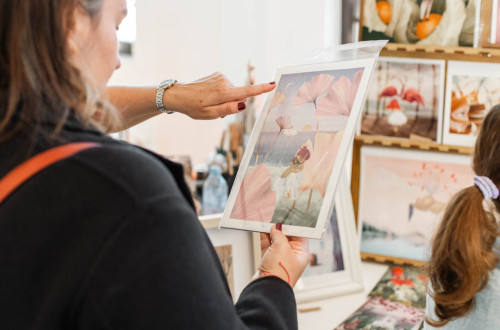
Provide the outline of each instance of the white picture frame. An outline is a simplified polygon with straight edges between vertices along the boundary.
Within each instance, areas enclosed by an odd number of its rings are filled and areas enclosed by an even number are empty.
[[[261,232],[269,232],[274,223],[279,221],[283,223],[283,231],[286,235],[320,239],[324,233],[332,208],[335,191],[344,161],[355,132],[376,58],[346,60],[338,62],[304,65],[280,68],[276,75],[276,89],[270,93],[253,131],[246,149],[221,222],[221,227]],[[338,106],[331,106],[331,101],[345,102],[347,110],[346,115],[339,115]],[[305,95],[307,84],[311,87],[310,102],[300,103],[307,99]],[[350,95],[343,98],[335,96],[340,87],[349,90],[341,95]],[[276,159],[281,155],[279,162],[267,157],[278,151]],[[309,135],[303,144],[296,142]],[[282,137],[283,142],[276,146],[278,138]],[[312,187],[306,185],[313,181],[316,186]],[[284,199],[287,194],[293,195],[290,199]],[[308,176],[307,180],[301,177],[302,173]],[[321,166],[321,161],[326,162],[328,166]],[[288,139],[295,132],[292,142]],[[281,166],[284,157],[286,166]],[[284,186],[282,193],[276,192]],[[310,221],[304,224],[297,221]],[[315,145],[313,150],[312,140]]]
[[[294,289],[297,303],[304,303],[327,298],[364,291],[364,284],[362,267],[359,249],[359,238],[356,232],[355,218],[350,189],[349,186],[347,176],[344,170],[340,178],[339,186],[336,192],[334,201],[343,263],[343,269],[327,272],[317,275],[312,274],[308,275],[306,271],[299,280]],[[312,244],[319,241],[310,241],[310,252],[314,251]],[[328,239],[326,236],[323,241]]]
[[[233,262],[232,266],[234,274],[234,285],[233,300],[236,302],[244,288],[249,284],[252,277],[255,273],[260,263],[260,234],[243,231],[238,231],[226,229],[218,229],[222,214],[212,215],[200,216],[199,219],[202,225],[205,229],[213,246],[217,249],[217,247],[228,245],[232,245],[232,258]]]
[[[456,61],[448,61],[447,72],[447,82],[445,96],[445,104],[443,126],[443,143],[449,145],[453,145],[470,147],[474,146],[481,122],[493,105],[500,103],[500,64],[496,63],[487,63]],[[476,98],[472,93],[477,93]],[[468,101],[472,99],[478,101]]]

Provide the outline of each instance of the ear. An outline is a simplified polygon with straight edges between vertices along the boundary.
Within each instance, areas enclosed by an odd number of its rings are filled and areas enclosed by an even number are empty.
[[[75,55],[79,53],[82,49],[85,44],[85,40],[87,40],[90,32],[91,25],[91,21],[88,15],[78,6],[77,6],[70,15],[73,15],[70,19],[71,25],[68,30],[66,43],[71,55]]]

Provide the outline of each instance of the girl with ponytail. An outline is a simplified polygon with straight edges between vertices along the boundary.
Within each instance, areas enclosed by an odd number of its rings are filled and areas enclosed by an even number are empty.
[[[432,246],[432,255],[427,267],[430,280],[427,301],[426,329],[440,328],[445,329],[500,329],[500,279],[499,258],[496,241],[499,236],[500,208],[499,192],[500,180],[500,105],[496,105],[489,113],[483,123],[475,146],[473,158],[473,169],[475,173],[474,185],[464,189],[454,196],[448,206],[435,236]]]

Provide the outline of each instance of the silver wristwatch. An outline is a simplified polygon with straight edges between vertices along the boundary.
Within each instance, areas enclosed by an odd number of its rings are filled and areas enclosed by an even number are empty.
[[[172,87],[177,81],[178,80],[173,79],[169,79],[160,83],[157,89],[156,96],[156,105],[159,111],[163,112],[164,113],[170,114],[174,113],[174,111],[168,110],[164,107],[163,100],[164,91]]]

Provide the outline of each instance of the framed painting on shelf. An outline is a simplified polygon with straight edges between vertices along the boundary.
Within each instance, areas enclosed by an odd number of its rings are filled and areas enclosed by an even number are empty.
[[[224,229],[218,229],[222,213],[217,215],[200,216],[200,222],[206,230],[209,237],[221,262],[222,268],[226,276],[234,301],[236,301],[243,290],[247,285],[256,271],[260,262],[260,237],[258,233],[253,233],[249,232]]]
[[[360,130],[361,134],[423,140],[440,143],[441,137],[445,68],[445,61],[414,58],[404,58],[380,57],[372,79],[363,110]]]
[[[360,151],[359,181],[359,194],[354,196],[358,206],[358,228],[361,238],[360,250],[363,257],[383,261],[420,265],[426,261],[430,255],[430,246],[433,235],[439,224],[447,204],[454,193],[473,184],[473,174],[470,155],[457,154],[409,149],[363,145]]]
[[[351,144],[376,59],[376,57],[366,59],[346,60],[334,62],[286,67],[279,69],[275,80],[278,86],[269,96],[252,133],[243,158],[221,222],[221,227],[264,232],[268,232],[274,223],[281,221],[285,235],[305,237],[318,239],[322,237],[332,209],[334,193],[349,146]]]
[[[395,43],[443,46],[456,46],[477,47],[480,38],[479,34],[480,10],[480,0],[362,0],[361,30],[360,32],[361,40],[388,40]]]
[[[294,290],[298,304],[310,301],[362,291],[363,287],[363,281],[359,248],[359,241],[356,233],[353,207],[346,175],[344,170],[334,201],[334,206],[326,233],[322,240],[310,240],[309,247],[311,258],[310,263],[296,285]]]
[[[494,63],[484,63],[453,61],[448,62],[443,132],[443,143],[448,145],[473,146],[480,128],[481,124],[489,110],[495,105],[500,103],[500,64]]]

